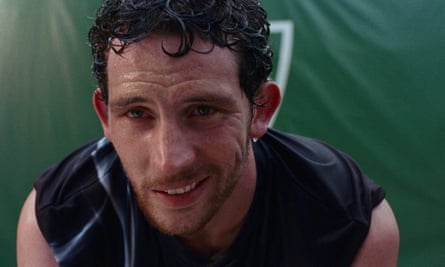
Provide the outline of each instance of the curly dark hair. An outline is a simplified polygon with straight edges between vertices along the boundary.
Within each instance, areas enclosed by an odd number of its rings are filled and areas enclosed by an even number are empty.
[[[272,53],[269,43],[270,30],[266,12],[257,0],[105,0],[98,11],[95,23],[90,29],[88,37],[93,56],[93,63],[92,70],[97,80],[104,101],[108,102],[107,73],[107,56],[110,49],[117,53],[121,53],[127,45],[140,40],[157,31],[172,31],[179,34],[181,39],[181,44],[177,51],[173,53],[163,50],[172,57],[180,57],[192,50],[193,41],[196,34],[200,38],[211,40],[215,46],[227,47],[236,53],[239,65],[239,77],[240,85],[250,102],[255,105],[255,98],[259,88],[268,78],[272,69]],[[115,39],[118,39],[120,44],[116,45]]]

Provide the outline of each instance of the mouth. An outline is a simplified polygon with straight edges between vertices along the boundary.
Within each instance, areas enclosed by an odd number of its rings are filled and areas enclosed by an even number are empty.
[[[185,208],[190,207],[195,204],[199,201],[203,195],[208,184],[208,176],[207,178],[187,184],[172,186],[170,187],[158,188],[154,191],[160,204],[165,207],[173,209],[181,209]]]
[[[184,187],[173,189],[168,189],[161,191],[169,195],[177,195],[187,193],[195,189],[196,187],[200,182],[195,182],[193,183],[188,185]]]

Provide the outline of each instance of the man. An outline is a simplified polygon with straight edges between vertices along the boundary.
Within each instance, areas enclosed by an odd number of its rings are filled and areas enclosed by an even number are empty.
[[[398,250],[398,231],[394,216],[384,197],[383,190],[366,177],[347,155],[319,141],[268,129],[269,122],[280,102],[279,87],[268,79],[271,69],[271,53],[268,42],[269,29],[266,14],[256,0],[221,1],[161,1],[149,0],[133,1],[109,0],[104,2],[89,36],[94,58],[94,71],[99,85],[93,96],[93,104],[103,127],[105,137],[83,146],[41,176],[24,205],[19,222],[17,252],[18,266],[352,266],[396,266]]]

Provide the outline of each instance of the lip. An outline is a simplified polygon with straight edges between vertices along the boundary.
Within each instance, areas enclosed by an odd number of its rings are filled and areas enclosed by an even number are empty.
[[[157,188],[153,191],[156,197],[162,206],[171,209],[182,209],[187,208],[191,206],[197,202],[203,194],[207,186],[209,181],[209,176],[203,179],[196,182],[189,182],[185,184],[159,188]],[[170,194],[166,191],[176,190],[193,184],[196,184],[193,189],[187,192],[181,193]]]
[[[195,189],[196,187],[199,183],[197,182],[193,182],[192,184],[188,184],[187,186],[174,189],[169,189],[162,191],[165,193],[170,194],[168,195],[183,194],[189,192]]]

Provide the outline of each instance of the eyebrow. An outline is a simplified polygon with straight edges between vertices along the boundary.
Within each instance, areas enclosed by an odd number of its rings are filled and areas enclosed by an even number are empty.
[[[208,103],[215,104],[221,106],[233,106],[236,104],[234,99],[232,97],[215,94],[201,94],[193,96],[187,97],[182,101],[185,103]],[[134,96],[132,97],[123,97],[109,102],[110,109],[114,110],[118,110],[123,109],[131,105],[138,104],[151,103],[154,101],[148,97],[142,96]]]
[[[124,97],[110,102],[109,104],[110,108],[115,109],[121,109],[134,104],[144,103],[153,102],[148,98],[140,96],[133,96],[135,97],[130,97],[128,98]]]
[[[184,102],[192,103],[197,102],[206,102],[224,106],[235,105],[235,101],[231,97],[218,95],[208,94],[210,95],[203,95],[191,96],[185,99]]]

